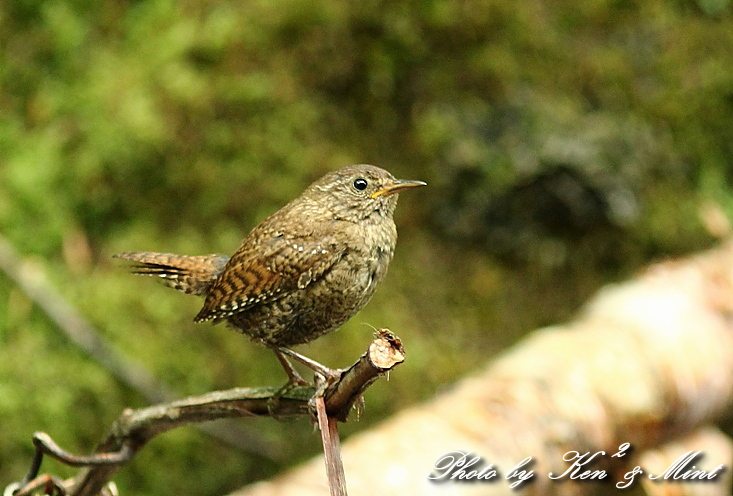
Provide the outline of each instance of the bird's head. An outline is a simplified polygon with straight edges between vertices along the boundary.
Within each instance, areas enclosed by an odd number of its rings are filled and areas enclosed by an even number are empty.
[[[372,165],[361,164],[344,167],[329,173],[309,187],[306,192],[314,199],[327,205],[328,209],[334,218],[355,222],[362,222],[372,218],[376,214],[375,220],[381,217],[392,217],[395,209],[399,192],[426,185],[426,182],[411,180],[398,180],[388,171]]]

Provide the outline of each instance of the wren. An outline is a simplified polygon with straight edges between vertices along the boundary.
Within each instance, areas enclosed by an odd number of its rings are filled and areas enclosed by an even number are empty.
[[[204,303],[194,322],[224,322],[275,352],[292,382],[302,381],[282,353],[294,357],[319,372],[329,370],[287,348],[308,342],[336,329],[366,305],[385,276],[395,249],[397,233],[393,218],[399,192],[426,185],[421,181],[395,179],[388,171],[371,165],[352,165],[330,172],[312,184],[299,196],[257,225],[246,237],[232,257],[220,254],[192,256],[146,252],[126,252],[114,256],[135,262],[131,272],[158,277],[173,289],[205,297]]]

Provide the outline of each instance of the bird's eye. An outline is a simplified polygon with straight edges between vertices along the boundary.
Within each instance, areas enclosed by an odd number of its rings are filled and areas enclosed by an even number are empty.
[[[368,184],[367,180],[363,178],[358,178],[354,180],[353,185],[354,188],[359,191],[363,191],[367,188]]]

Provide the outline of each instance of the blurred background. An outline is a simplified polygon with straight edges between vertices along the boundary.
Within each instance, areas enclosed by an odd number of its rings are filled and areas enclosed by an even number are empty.
[[[593,0],[337,1],[9,0],[0,6],[0,234],[23,256],[23,270],[42,275],[119,353],[143,366],[180,397],[239,386],[282,385],[285,377],[272,354],[224,327],[191,322],[202,301],[129,274],[110,255],[121,251],[144,250],[192,254],[233,253],[248,230],[329,170],[352,163],[375,163],[402,178],[426,180],[430,187],[402,196],[396,217],[400,238],[390,273],[369,305],[339,331],[297,350],[335,368],[353,363],[371,340],[372,327],[389,327],[405,342],[407,362],[367,392],[365,414],[343,426],[342,435],[364,430],[403,407],[431,398],[536,327],[568,319],[599,286],[631,276],[650,261],[703,249],[728,232],[727,217],[733,214],[733,11],[730,0]],[[145,397],[75,346],[11,279],[0,273],[0,488],[24,476],[32,457],[31,433],[43,429],[73,453],[90,453],[123,408],[147,406]],[[115,479],[124,495],[216,495],[269,476],[320,451],[320,438],[305,420],[242,419],[248,450],[235,449],[189,427],[157,437]],[[75,472],[48,460],[42,470],[68,476]]]

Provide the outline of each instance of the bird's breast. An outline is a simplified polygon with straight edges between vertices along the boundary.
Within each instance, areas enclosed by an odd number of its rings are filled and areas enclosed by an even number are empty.
[[[376,225],[358,225],[354,236],[349,238],[353,241],[346,251],[344,256],[347,260],[346,266],[351,282],[350,288],[344,290],[355,296],[363,297],[367,299],[372,295],[386,274],[389,264],[393,257],[396,241],[396,230],[393,222],[389,219],[383,223]]]

